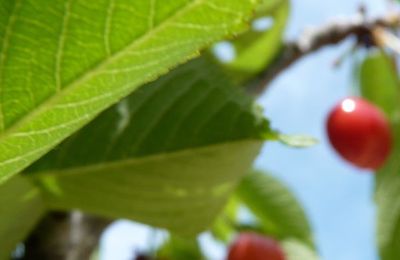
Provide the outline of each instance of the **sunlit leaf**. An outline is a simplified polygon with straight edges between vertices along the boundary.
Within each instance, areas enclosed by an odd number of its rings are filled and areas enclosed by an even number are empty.
[[[281,242],[281,243],[285,252],[286,260],[316,260],[320,259],[315,250],[314,250],[308,245],[298,240],[294,239],[287,239]]]
[[[319,141],[315,138],[307,135],[293,135],[279,134],[278,139],[281,142],[289,146],[294,147],[302,148],[305,147],[309,147],[317,144],[318,142]]]
[[[20,171],[75,131],[91,120],[100,112],[131,92],[144,83],[154,79],[171,68],[197,54],[198,50],[223,37],[243,31],[255,5],[255,0],[232,1],[222,0],[132,1],[128,0],[113,1],[67,0],[46,1],[42,0],[1,0],[0,5],[0,86],[1,90],[0,113],[0,182]]]

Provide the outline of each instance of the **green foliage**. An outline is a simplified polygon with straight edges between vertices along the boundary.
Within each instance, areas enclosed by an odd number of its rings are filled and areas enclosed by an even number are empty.
[[[0,2],[0,79],[1,91],[0,114],[0,183],[21,170],[92,119],[102,111],[143,84],[166,72],[171,68],[197,54],[198,50],[215,41],[243,30],[255,4],[255,0],[233,1],[224,0],[196,1],[183,0],[173,1],[97,1],[81,0],[77,1],[63,0],[48,1],[40,0],[5,0]]]
[[[313,246],[311,230],[303,210],[298,202],[290,191],[276,179],[266,174],[259,172],[255,172],[246,176],[237,188],[236,193],[240,200],[247,206],[260,222],[262,230],[267,234],[271,235],[281,240],[290,239],[296,239],[311,247]]]
[[[0,186],[0,259],[9,259],[12,251],[15,247],[17,243],[24,239],[31,229],[37,222],[43,214],[45,209],[38,189],[22,177],[16,176],[11,179],[11,180]]]
[[[318,140],[313,137],[306,135],[291,135],[279,134],[278,136],[278,140],[284,144],[289,145],[287,146],[295,147],[299,148],[308,147],[315,145],[318,143]]]
[[[257,9],[254,21],[263,18],[269,18],[272,22],[272,26],[266,30],[258,30],[254,28],[239,36],[238,38],[231,41],[236,54],[235,58],[233,61],[223,64],[232,77],[240,82],[248,80],[255,74],[259,72],[269,64],[275,57],[279,51],[282,44],[282,39],[287,20],[289,13],[290,4],[288,0],[263,0]]]
[[[204,230],[213,220],[223,206],[239,178],[249,168],[261,145],[255,141],[243,141],[195,149],[188,149],[184,151],[116,162],[114,163],[73,168],[69,170],[53,170],[32,176],[41,187],[46,201],[50,208],[55,209],[69,210],[77,208],[83,211],[116,218],[127,218],[159,227],[165,227],[179,234],[192,235]]]
[[[236,81],[243,82],[269,64],[279,51],[289,9],[289,0],[261,1],[254,18],[273,17],[273,27],[266,31],[251,30],[232,41],[237,54],[236,59],[222,68],[203,57],[183,65],[158,78],[179,64],[199,55],[201,49],[222,38],[243,32],[258,0],[229,1],[225,0],[130,1],[45,0],[4,0],[0,5],[0,258],[7,257],[16,244],[24,238],[47,209],[69,211],[75,209],[111,218],[126,218],[170,230],[174,234],[158,253],[173,259],[203,259],[194,235],[210,227],[249,168],[265,140],[278,140],[291,146],[302,147],[314,144],[316,140],[303,136],[286,136],[273,131],[253,102],[225,73],[229,71]],[[316,259],[309,226],[301,207],[287,188],[271,177],[260,173],[254,173],[245,177],[237,189],[238,197],[254,214],[260,222],[261,231],[280,239],[291,259]],[[230,220],[235,221],[238,205],[234,198],[225,211],[225,219],[220,217],[214,226],[214,232],[221,240],[228,241],[234,230]],[[24,176],[12,176],[24,169]]]
[[[235,192],[235,196],[222,214],[221,213],[214,225],[213,233],[216,238],[228,243],[235,233],[243,231],[252,231],[273,237],[278,240],[285,251],[288,260],[301,260],[305,259],[310,260],[319,259],[314,247],[311,230],[305,214],[299,203],[289,189],[273,177],[263,172],[255,171],[245,176],[238,186]],[[256,219],[250,223],[243,224],[236,218],[241,207],[247,207]]]
[[[282,245],[284,249],[286,255],[286,259],[289,260],[317,260],[320,258],[319,257],[314,249],[310,248],[309,245],[308,245],[303,242],[296,239],[292,239],[290,238],[283,241],[282,240]]]
[[[391,120],[398,120],[400,117],[400,112],[398,108],[400,100],[399,89],[400,91],[400,82],[397,75],[395,61],[383,51],[377,51],[377,52],[370,54],[362,63],[360,71],[360,83],[362,96],[379,106]]]
[[[182,66],[156,81],[145,86],[105,112],[32,166],[26,172],[42,189],[46,201],[50,208],[55,209],[68,210],[77,208],[89,212],[115,218],[122,217],[169,229],[180,234],[193,235],[207,228],[221,209],[240,178],[247,172],[262,143],[262,137],[269,132],[268,122],[253,109],[253,103],[240,89],[231,84],[217,66],[204,59],[197,59]]]
[[[237,218],[237,214],[240,206],[239,202],[235,196],[232,196],[228,202],[224,209],[221,213],[217,218],[214,223],[211,230],[213,237],[223,242],[229,242],[234,234],[235,230],[234,228],[235,222]]]
[[[197,239],[190,239],[179,237],[175,235],[170,235],[169,239],[163,244],[156,254],[157,258],[155,259],[184,260],[200,260],[205,259],[200,249]]]
[[[400,153],[400,125],[397,124],[392,128],[395,140],[392,154],[382,169],[378,170],[376,174],[376,192],[375,197],[378,209],[377,216],[377,240],[382,260],[391,260],[400,258],[400,200],[398,199],[400,196],[400,166],[398,157]]]
[[[383,260],[387,260],[400,259],[400,199],[400,166],[398,158],[400,151],[400,123],[399,118],[400,110],[399,95],[400,93],[398,76],[393,62],[390,56],[382,51],[371,54],[366,58],[362,65],[360,82],[363,95],[372,102],[378,105],[390,118],[392,122],[392,130],[394,141],[393,146],[393,150],[390,157],[382,169],[378,170],[376,174],[376,192],[375,197],[378,209],[377,216],[377,240],[381,258]]]

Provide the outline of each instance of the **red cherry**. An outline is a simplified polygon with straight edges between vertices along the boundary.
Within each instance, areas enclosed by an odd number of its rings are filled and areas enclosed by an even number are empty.
[[[253,233],[249,232],[245,232],[240,234],[233,244],[231,246],[229,250],[228,256],[228,260],[285,260],[285,256],[284,253],[277,242],[270,238]]]
[[[390,126],[386,119],[384,114],[377,107],[363,99],[355,97],[351,97],[343,100],[332,109],[327,121],[327,130],[329,139],[332,145],[335,149],[343,158],[357,166],[363,168],[376,170],[383,165],[390,153],[392,145],[392,139]]]

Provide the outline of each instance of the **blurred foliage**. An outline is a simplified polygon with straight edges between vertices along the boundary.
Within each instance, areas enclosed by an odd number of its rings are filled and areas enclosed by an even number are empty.
[[[245,177],[239,185],[236,191],[238,197],[251,211],[255,216],[261,225],[265,233],[281,240],[288,238],[295,238],[311,246],[313,245],[312,238],[311,229],[304,212],[302,208],[297,200],[287,187],[283,185],[280,181],[265,173],[261,172],[253,172]]]
[[[248,80],[253,76],[268,66],[278,54],[283,42],[282,38],[289,14],[290,4],[289,0],[263,0],[257,9],[250,30],[242,34],[229,42],[231,44],[234,51],[234,59],[231,61],[221,63],[222,66],[226,68],[227,72],[232,78],[238,82],[243,82]]]
[[[311,260],[319,258],[313,242],[311,229],[301,205],[287,187],[266,172],[254,171],[243,178],[236,190],[235,195],[225,210],[219,217],[216,222],[213,229],[213,233],[216,238],[228,244],[234,238],[235,234],[245,231],[253,231],[277,239],[285,250],[288,260],[297,260],[304,259]],[[244,207],[249,210],[254,219],[243,223],[239,216]]]
[[[9,259],[10,256],[16,245],[27,236],[29,232],[42,216],[45,211],[45,206],[42,200],[38,189],[27,180],[19,176],[15,176],[4,184],[0,186],[0,260]]]
[[[389,260],[400,259],[400,178],[400,166],[399,162],[400,148],[400,123],[399,119],[400,111],[400,84],[394,56],[382,50],[374,51],[368,54],[361,66],[360,81],[359,79],[361,92],[364,97],[382,109],[386,114],[390,120],[392,127],[393,145],[391,154],[384,166],[376,172],[376,189],[375,197],[377,205],[377,240],[381,260]]]
[[[166,242],[157,250],[156,255],[156,259],[159,260],[201,260],[205,259],[202,253],[198,243],[197,239],[184,238],[171,234]]]
[[[391,121],[400,119],[399,109],[398,108],[400,100],[400,82],[396,70],[396,62],[394,58],[386,53],[382,50],[378,50],[371,53],[365,58],[361,65],[360,72],[360,83],[362,96],[368,100],[374,103],[383,110]]]
[[[234,228],[235,222],[237,219],[238,212],[240,204],[236,197],[232,196],[228,202],[224,210],[220,214],[215,221],[212,227],[211,231],[213,236],[217,239],[223,242],[229,242],[232,238],[235,232]]]

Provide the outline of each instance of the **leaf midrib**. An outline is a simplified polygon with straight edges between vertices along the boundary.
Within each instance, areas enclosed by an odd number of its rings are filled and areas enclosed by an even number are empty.
[[[86,172],[99,170],[103,170],[106,168],[116,168],[134,164],[139,164],[148,161],[153,161],[169,159],[179,157],[186,155],[195,154],[203,152],[210,150],[217,149],[223,149],[224,146],[228,147],[233,145],[246,144],[246,143],[254,145],[257,143],[261,144],[262,140],[260,140],[253,138],[244,138],[246,139],[237,140],[229,142],[222,142],[220,143],[183,149],[176,151],[167,152],[163,152],[146,156],[136,157],[128,159],[118,160],[100,163],[93,164],[88,166],[84,166],[72,167],[68,169],[56,169],[45,171],[33,172],[31,173],[27,172],[28,176],[30,175],[34,178],[40,176],[40,177],[53,176],[62,176],[79,175],[82,171]]]
[[[173,20],[185,13],[189,11],[196,6],[205,1],[203,0],[196,0],[185,5],[178,11],[162,22],[151,30],[139,37],[135,39],[129,44],[123,48],[107,57],[101,62],[81,75],[73,81],[68,85],[64,87],[58,92],[42,102],[42,103],[18,120],[8,128],[0,134],[0,142],[4,139],[10,135],[17,129],[24,125],[27,122],[34,118],[42,112],[45,111],[55,103],[61,97],[71,92],[78,87],[84,82],[91,79],[94,76],[101,72],[103,68],[107,66],[124,55],[129,50],[140,44],[150,38],[159,31],[165,27]]]

